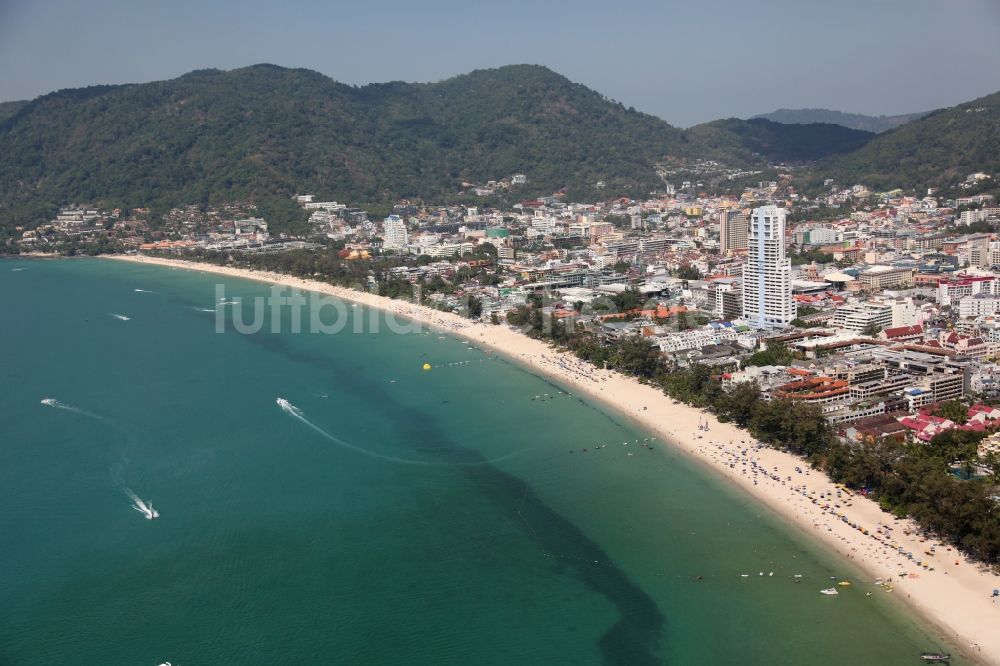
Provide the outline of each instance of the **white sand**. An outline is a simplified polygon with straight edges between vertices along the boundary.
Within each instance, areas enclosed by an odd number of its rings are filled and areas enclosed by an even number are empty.
[[[255,280],[324,293],[410,318],[488,347],[599,400],[629,416],[664,440],[720,473],[805,532],[817,538],[871,576],[891,580],[892,594],[918,611],[961,648],[964,657],[977,662],[1000,665],[1000,600],[990,599],[991,590],[1000,587],[1000,578],[935,540],[921,538],[911,521],[896,521],[867,498],[842,492],[822,473],[809,469],[800,458],[771,449],[754,447],[749,432],[717,421],[707,412],[675,402],[659,390],[612,371],[599,370],[577,358],[503,326],[473,323],[456,315],[384,297],[274,273],[222,267],[186,261],[141,257],[114,258]],[[897,553],[897,547],[914,554],[913,560]],[[708,432],[698,430],[700,421],[709,423]],[[918,560],[928,563],[934,572],[917,565]],[[936,555],[924,554],[935,545]],[[888,588],[880,588],[877,594],[889,593]]]

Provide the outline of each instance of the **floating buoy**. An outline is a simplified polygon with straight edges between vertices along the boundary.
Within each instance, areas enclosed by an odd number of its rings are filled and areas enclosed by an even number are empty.
[[[424,363],[422,367],[423,370],[427,371],[432,369],[432,368],[431,364],[427,363]]]

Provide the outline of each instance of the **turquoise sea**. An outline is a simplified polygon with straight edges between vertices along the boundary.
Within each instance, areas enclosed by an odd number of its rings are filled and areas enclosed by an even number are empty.
[[[102,260],[0,261],[3,308],[0,334],[0,665],[194,666],[240,664],[918,664],[920,651],[949,649],[934,632],[830,554],[678,453],[636,445],[650,433],[507,361],[438,332],[401,335],[370,325],[382,316],[362,308],[345,308],[351,324],[337,335],[215,332],[216,276]],[[225,279],[226,296],[266,296],[268,285]],[[129,491],[152,503],[162,516],[152,522],[133,509]],[[834,575],[856,582],[836,598],[818,594]]]

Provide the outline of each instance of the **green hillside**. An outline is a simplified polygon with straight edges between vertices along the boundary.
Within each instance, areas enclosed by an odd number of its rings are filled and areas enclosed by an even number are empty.
[[[653,164],[685,151],[683,132],[656,118],[621,106],[540,66],[514,66],[475,72],[434,84],[389,83],[352,88],[311,71],[261,65],[225,72],[205,69],[165,82],[59,91],[32,101],[0,125],[0,218],[5,223],[35,223],[40,215],[72,200],[126,206],[211,202],[241,197],[284,197],[303,191],[354,203],[386,201],[404,196],[436,200],[458,192],[461,179],[482,182],[520,172],[529,176],[523,195],[546,193],[565,187],[582,195],[599,179],[615,191],[642,193],[657,185]]]
[[[29,102],[23,100],[21,101],[0,102],[0,123],[12,116],[16,113]]]
[[[15,225],[35,226],[66,204],[155,208],[251,199],[269,210],[287,209],[291,194],[307,192],[357,205],[382,204],[406,197],[441,203],[458,199],[462,180],[480,183],[524,172],[529,182],[510,193],[509,202],[566,189],[571,199],[585,200],[618,195],[642,196],[660,185],[654,166],[707,157],[737,167],[772,161],[809,162],[837,155],[813,171],[817,178],[829,171],[844,181],[868,182],[878,186],[932,182],[941,177],[955,178],[975,170],[997,170],[998,96],[939,112],[879,136],[830,124],[793,125],[762,120],[721,120],[684,130],[608,99],[541,66],[519,65],[477,71],[433,84],[390,83],[351,87],[309,70],[259,65],[230,71],[199,70],[169,81],[63,90],[30,101],[0,104],[0,234],[11,235]]]
[[[805,162],[855,150],[863,146],[876,135],[869,132],[855,130],[833,124],[782,124],[763,119],[742,120],[730,118],[694,126],[688,130],[688,141],[700,147],[706,156],[725,161],[738,161],[749,162],[759,158],[787,162]]]
[[[900,187],[921,189],[932,186],[947,186],[960,181],[972,172],[1000,173],[1000,92],[970,102],[937,111],[878,136],[862,148],[852,153],[832,158],[817,169],[816,178],[832,177],[840,184],[864,183],[880,188]]]

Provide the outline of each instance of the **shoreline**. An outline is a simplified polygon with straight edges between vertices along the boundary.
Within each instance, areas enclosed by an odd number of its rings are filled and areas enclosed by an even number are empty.
[[[186,260],[117,255],[104,258],[246,279],[326,294],[384,312],[390,312],[482,346],[596,401],[655,434],[662,444],[680,452],[724,478],[796,528],[871,577],[891,581],[896,598],[937,630],[963,658],[976,663],[1000,665],[1000,600],[990,598],[991,590],[1000,588],[1000,578],[936,539],[921,539],[915,525],[910,520],[895,520],[870,499],[841,490],[821,472],[809,469],[801,458],[769,448],[755,448],[751,434],[732,425],[720,423],[709,412],[677,402],[656,388],[616,372],[598,369],[572,355],[503,326],[479,323],[413,303],[272,272],[226,267]],[[911,560],[897,553],[897,547],[914,554]],[[934,571],[918,566],[915,559],[928,563]],[[698,424],[707,421],[709,430],[701,431]],[[937,552],[932,557],[924,553],[933,546]],[[884,594],[888,588],[879,588],[874,594]]]

